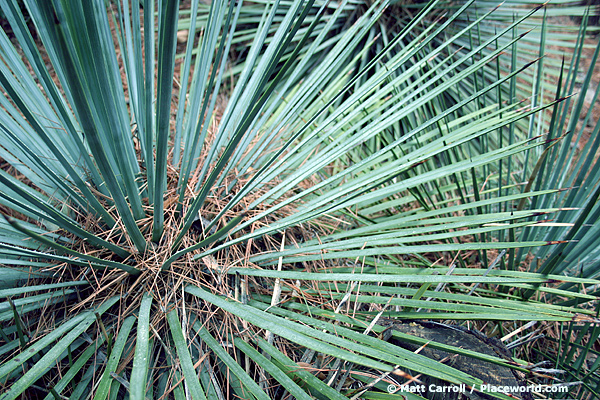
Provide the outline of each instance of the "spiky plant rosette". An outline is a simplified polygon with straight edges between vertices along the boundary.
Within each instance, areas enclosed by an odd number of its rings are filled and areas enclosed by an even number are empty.
[[[0,34],[0,155],[3,167],[0,171],[0,295],[2,400],[43,396],[51,398],[212,398],[388,398],[385,392],[423,374],[481,391],[482,379],[383,340],[380,318],[487,321],[500,331],[518,329],[520,321],[594,322],[594,273],[581,277],[527,271],[523,250],[563,246],[542,260],[560,264],[576,237],[592,234],[590,219],[597,218],[598,172],[585,173],[586,188],[567,191],[561,170],[551,181],[539,174],[557,158],[574,174],[599,147],[595,140],[584,155],[561,157],[570,144],[556,120],[569,109],[570,93],[561,82],[574,82],[578,68],[546,63],[546,76],[538,57],[552,28],[540,17],[542,34],[533,52],[522,29],[541,7],[520,7],[511,19],[494,18],[501,9],[478,7],[471,1],[456,6],[436,1],[408,6],[406,14],[388,13],[389,2],[322,1],[213,2],[207,7],[194,0],[183,24],[190,37],[177,57],[179,1],[25,0],[26,18],[15,0],[0,1],[11,30]],[[527,361],[478,355],[490,362],[527,372]],[[42,45],[34,39],[25,19],[34,26]],[[513,398],[488,390],[490,397]],[[581,197],[565,200],[565,191]],[[457,346],[444,349],[466,353]],[[578,44],[573,61],[582,53]]]

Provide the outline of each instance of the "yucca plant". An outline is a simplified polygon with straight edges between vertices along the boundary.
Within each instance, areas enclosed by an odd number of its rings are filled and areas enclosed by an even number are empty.
[[[2,400],[19,398],[121,399],[422,398],[426,394],[396,393],[389,389],[426,376],[481,391],[482,379],[386,340],[384,320],[456,320],[508,338],[527,329],[526,321],[595,325],[598,260],[598,124],[583,147],[571,146],[572,138],[587,135],[577,124],[593,74],[577,75],[585,41],[586,12],[566,1],[560,10],[584,16],[582,29],[556,31],[543,8],[518,1],[500,9],[483,2],[423,3],[290,1],[212,2],[209,7],[192,0],[190,10],[180,13],[178,0],[111,1],[27,0],[23,3],[42,43],[35,42],[16,0],[1,0],[0,4],[13,32],[0,34],[0,103],[0,211],[0,295]],[[546,352],[541,357],[565,361],[584,355],[567,380],[586,379],[580,398],[598,393],[597,362],[584,366],[597,332],[585,328],[569,356]],[[528,373],[538,352],[511,358],[493,356],[396,333],[397,337]],[[566,59],[542,58],[548,44],[570,45],[575,49]],[[177,29],[188,30],[187,46],[177,54]],[[514,397],[484,389],[488,396],[507,399]],[[583,91],[572,97],[579,78]],[[533,21],[537,31],[526,34]]]

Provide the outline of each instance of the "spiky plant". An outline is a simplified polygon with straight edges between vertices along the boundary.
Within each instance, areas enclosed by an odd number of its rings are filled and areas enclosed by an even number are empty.
[[[583,94],[573,98],[586,29],[569,31],[535,15],[547,12],[522,2],[497,9],[484,2],[392,4],[388,1],[331,3],[314,0],[235,2],[214,1],[204,9],[194,0],[180,23],[190,36],[177,57],[179,1],[26,0],[27,18],[14,0],[1,0],[11,31],[0,34],[0,138],[0,209],[0,295],[2,400],[24,397],[118,399],[399,398],[386,390],[420,374],[481,390],[482,379],[383,340],[381,318],[474,321],[491,321],[485,332],[522,332],[520,321],[594,323],[598,262],[598,168],[593,164],[598,150],[598,124],[583,148],[571,146],[583,102],[592,72],[583,79]],[[437,347],[527,372],[528,361],[504,359],[434,343]],[[566,60],[540,59],[549,44],[565,46],[575,38],[574,51]],[[596,363],[573,372],[574,380],[585,374],[587,394],[597,392]],[[41,44],[33,38],[25,18],[33,23]],[[561,10],[584,12],[566,1]],[[526,35],[532,17],[539,27]],[[494,391],[490,396],[508,399],[508,395]]]

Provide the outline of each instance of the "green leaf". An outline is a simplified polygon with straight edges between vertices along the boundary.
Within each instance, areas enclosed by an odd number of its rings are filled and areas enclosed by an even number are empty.
[[[156,117],[157,119],[156,170],[154,190],[154,214],[152,236],[152,241],[158,242],[162,236],[164,220],[163,203],[164,193],[166,189],[167,157],[167,147],[170,135],[171,98],[172,88],[172,79],[174,68],[174,59],[176,43],[176,30],[178,15],[179,0],[166,0],[161,5],[162,9],[159,26],[158,48],[157,107]]]
[[[122,323],[113,347],[110,353],[110,356],[103,373],[95,393],[94,400],[105,400],[107,397],[113,383],[113,379],[111,373],[115,372],[119,363],[124,348],[126,343],[129,338],[129,334],[135,322],[135,316],[129,316]]]
[[[143,296],[139,311],[137,327],[137,332],[135,352],[133,363],[133,368],[131,374],[129,392],[132,399],[140,400],[144,400],[146,392],[148,371],[150,367],[149,362],[149,344],[150,340],[149,331],[151,307],[153,298],[151,294],[146,292]]]
[[[175,346],[179,357],[179,361],[185,378],[185,384],[191,395],[194,400],[206,400],[206,397],[200,383],[197,372],[194,367],[188,348],[187,342],[183,334],[181,327],[181,323],[177,315],[177,310],[173,310],[167,314],[167,318]]]

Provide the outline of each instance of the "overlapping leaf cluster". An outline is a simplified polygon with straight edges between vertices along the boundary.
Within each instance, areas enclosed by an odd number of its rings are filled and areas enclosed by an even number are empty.
[[[1,0],[8,27],[0,35],[0,211],[0,335],[0,400],[44,395],[48,398],[209,398],[396,398],[386,389],[419,374],[476,387],[484,382],[459,370],[382,340],[378,318],[495,321],[488,333],[518,329],[523,320],[570,324],[569,331],[540,356],[569,368],[567,380],[584,380],[573,393],[581,398],[598,392],[597,362],[588,363],[596,333],[595,305],[598,281],[600,175],[597,160],[600,124],[593,120],[594,70],[580,72],[583,59],[593,66],[598,56],[586,36],[587,10],[568,0],[547,8],[516,0],[500,6],[483,1],[421,3],[301,0],[192,3],[182,11],[178,0],[102,1],[24,0],[25,16],[17,0]],[[478,358],[527,372],[528,362],[474,354]],[[583,17],[583,23],[566,29],[555,17],[566,13]],[[187,45],[177,45],[177,32],[187,30]],[[432,344],[462,354],[466,350]],[[572,331],[581,332],[571,344]]]

